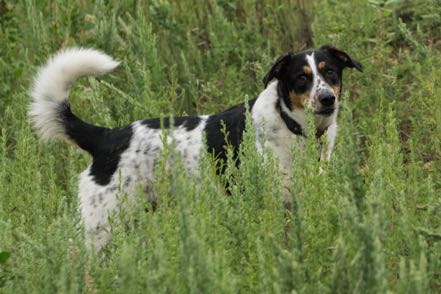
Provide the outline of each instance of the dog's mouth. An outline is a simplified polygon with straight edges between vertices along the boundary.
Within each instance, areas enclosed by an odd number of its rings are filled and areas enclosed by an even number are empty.
[[[329,116],[333,114],[335,110],[335,108],[333,107],[325,107],[327,108],[322,108],[319,110],[315,112],[314,113],[318,115]]]

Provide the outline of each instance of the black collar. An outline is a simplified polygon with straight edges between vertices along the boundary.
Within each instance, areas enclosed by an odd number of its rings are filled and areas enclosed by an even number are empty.
[[[305,137],[306,138],[307,137],[305,133],[303,131],[299,123],[289,116],[289,114],[282,108],[288,109],[283,99],[279,99],[277,103],[277,106],[281,116],[287,127],[293,134]],[[317,129],[316,132],[315,136],[318,140],[327,130],[327,128],[323,129]],[[283,103],[285,107],[282,106]]]
[[[277,103],[281,117],[290,131],[296,135],[306,137],[306,135],[303,131],[299,123],[298,123],[288,115],[282,107],[282,106],[285,102],[284,103],[283,99],[279,99]],[[284,108],[287,108],[286,104]]]

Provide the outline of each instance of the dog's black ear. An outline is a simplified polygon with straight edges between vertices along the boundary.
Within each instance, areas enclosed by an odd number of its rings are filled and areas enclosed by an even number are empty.
[[[363,69],[363,68],[361,64],[357,61],[353,59],[345,52],[341,50],[330,45],[325,45],[320,48],[320,50],[329,52],[330,56],[331,55],[344,65],[344,67],[355,68],[362,73]]]
[[[281,56],[277,59],[272,67],[269,71],[264,77],[262,81],[264,83],[265,87],[266,88],[268,84],[271,80],[275,78],[279,78],[281,73],[282,73],[284,68],[289,62],[293,53],[289,52]]]

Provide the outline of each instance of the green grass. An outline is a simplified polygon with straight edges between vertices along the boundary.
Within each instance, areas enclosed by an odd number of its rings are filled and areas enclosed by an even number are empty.
[[[134,293],[238,293],[274,292],[327,293],[436,293],[441,291],[441,6],[440,0],[354,1],[317,0],[313,1],[224,1],[156,0],[146,1],[0,0],[0,293],[111,293],[115,292]],[[255,97],[263,88],[261,79],[275,58],[287,50],[295,51],[330,43],[348,52],[364,65],[364,72],[346,71],[344,81],[345,93],[339,119],[340,129],[331,163],[317,163],[314,141],[302,152],[296,152],[292,183],[294,210],[288,214],[283,209],[279,175],[271,156],[262,161],[254,147],[252,131],[246,134],[240,170],[229,166],[223,179],[216,176],[211,158],[207,155],[201,164],[202,179],[198,185],[179,168],[169,170],[164,163],[157,176],[159,204],[156,213],[144,212],[145,201],[140,194],[138,206],[122,201],[123,213],[114,216],[113,239],[103,253],[95,254],[85,248],[77,206],[77,175],[90,163],[90,158],[74,146],[64,143],[40,144],[30,128],[26,115],[32,76],[48,56],[63,47],[89,46],[101,49],[123,62],[121,68],[101,79],[83,79],[76,84],[71,94],[73,109],[78,116],[97,125],[120,126],[137,119],[170,114],[212,113]],[[231,197],[225,196],[219,182],[232,178]]]

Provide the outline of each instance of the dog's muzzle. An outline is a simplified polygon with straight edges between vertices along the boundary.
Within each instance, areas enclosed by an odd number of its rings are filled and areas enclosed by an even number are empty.
[[[319,96],[318,101],[320,102],[320,106],[318,110],[314,113],[321,115],[329,116],[333,114],[335,110],[336,106],[336,96],[330,93],[326,93]]]

